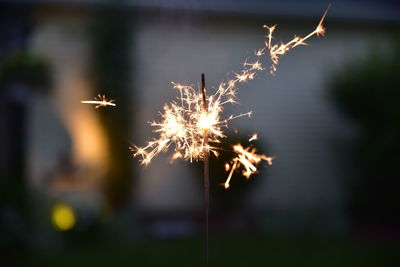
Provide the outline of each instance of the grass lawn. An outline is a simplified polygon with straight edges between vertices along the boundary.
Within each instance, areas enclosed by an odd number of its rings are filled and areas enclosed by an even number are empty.
[[[351,266],[370,267],[400,266],[399,249],[400,245],[393,242],[365,242],[345,240],[337,240],[301,238],[270,238],[264,237],[259,239],[249,238],[231,239],[224,237],[210,239],[210,266],[227,266],[231,267],[258,266],[285,266],[292,267],[296,266],[313,267],[338,267]],[[191,267],[204,266],[204,258],[203,241],[199,239],[183,239],[185,240],[145,241],[132,244],[122,244],[114,245],[102,243],[92,244],[80,244],[58,252],[30,252],[18,257],[15,266],[55,266],[59,267],[68,266],[105,266],[109,267],[130,266],[186,266]]]

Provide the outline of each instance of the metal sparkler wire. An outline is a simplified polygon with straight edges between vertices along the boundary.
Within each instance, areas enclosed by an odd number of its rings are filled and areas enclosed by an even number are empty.
[[[205,249],[205,254],[206,267],[210,266],[209,265],[209,151],[206,149],[208,145],[208,129],[204,129],[204,147],[203,151],[204,155],[204,186],[205,208],[205,217],[206,231],[205,236],[206,234]],[[203,110],[206,114],[208,111],[207,107],[205,79],[205,75],[203,72],[201,75],[202,101],[203,99]]]

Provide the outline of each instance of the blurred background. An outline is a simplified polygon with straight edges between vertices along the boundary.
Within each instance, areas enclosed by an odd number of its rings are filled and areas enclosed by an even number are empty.
[[[261,152],[275,157],[273,166],[260,165],[260,173],[248,180],[238,175],[233,177],[231,189],[226,191],[220,185],[225,180],[224,163],[230,158],[225,154],[211,162],[210,263],[214,266],[399,266],[400,232],[400,5],[394,0],[375,1],[347,0],[325,1],[198,0],[150,1],[138,0],[113,1],[97,0],[0,0],[0,266],[204,266],[204,225],[202,165],[183,162],[169,163],[168,155],[160,155],[148,166],[141,166],[129,150],[131,144],[142,145],[154,135],[147,122],[156,119],[164,103],[173,100],[176,92],[171,87],[171,80],[197,86],[201,73],[205,72],[208,91],[241,68],[243,61],[264,45],[265,30],[261,26],[278,24],[275,40],[289,41],[294,34],[303,35],[313,31],[328,4],[333,4],[325,21],[326,37],[313,37],[307,46],[297,47],[283,57],[274,76],[265,71],[251,82],[239,85],[240,104],[227,107],[227,114],[253,111],[252,119],[242,118],[231,122],[229,137],[223,140],[222,147],[246,140],[255,132],[260,136],[257,146]],[[97,108],[79,103],[100,93],[116,100],[117,107]]]

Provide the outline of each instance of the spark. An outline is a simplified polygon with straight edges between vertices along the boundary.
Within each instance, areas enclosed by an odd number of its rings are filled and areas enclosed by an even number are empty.
[[[261,56],[265,54],[265,50],[269,50],[269,56],[272,62],[270,66],[270,74],[275,74],[280,57],[290,50],[300,45],[308,45],[305,41],[315,35],[319,36],[323,36],[325,34],[326,30],[323,25],[323,23],[328,12],[330,7],[330,4],[325,11],[316,28],[311,32],[303,37],[297,36],[295,35],[293,39],[285,43],[272,43],[273,35],[277,25],[271,26],[264,25],[263,27],[268,30],[268,35],[266,36],[267,40],[264,47],[256,51],[256,56]]]
[[[241,144],[237,144],[233,146],[233,151],[238,155],[229,162],[225,164],[225,170],[230,171],[228,176],[224,184],[225,189],[228,189],[230,186],[230,182],[234,171],[240,169],[238,168],[243,168],[242,175],[249,179],[251,175],[255,174],[257,171],[256,165],[258,165],[262,160],[267,161],[269,165],[273,165],[272,164],[273,157],[268,157],[264,155],[256,153],[256,148],[250,146],[244,149]]]
[[[107,100],[105,96],[106,95],[102,95],[98,94],[98,96],[93,99],[95,100],[85,100],[81,101],[81,103],[88,104],[94,104],[96,105],[96,109],[100,107],[111,106],[116,106],[116,104],[112,102],[116,101],[114,100]]]
[[[176,83],[172,83],[174,88],[180,91],[176,100],[164,105],[164,110],[160,113],[161,121],[154,121],[149,124],[155,128],[154,132],[159,134],[158,138],[150,141],[146,146],[142,147],[135,146],[131,147],[135,157],[140,155],[142,164],[148,164],[157,154],[168,150],[172,145],[174,148],[174,154],[171,158],[172,161],[179,158],[190,160],[202,160],[204,157],[204,151],[218,156],[218,151],[217,144],[220,143],[220,139],[225,137],[223,128],[227,127],[228,121],[245,116],[250,116],[251,112],[232,115],[226,118],[222,118],[222,113],[225,105],[234,102],[235,94],[234,87],[222,83],[216,93],[206,98],[206,110],[204,104],[202,93],[191,86],[183,85]],[[208,139],[207,145],[204,141],[205,132],[207,133]]]
[[[256,133],[252,135],[248,141],[250,142],[254,140],[257,140],[258,138],[258,137],[257,133]]]
[[[323,22],[330,7],[328,7],[315,29],[303,37],[296,36],[290,41],[286,43],[273,43],[273,35],[277,25],[264,27],[268,32],[264,46],[255,52],[256,60],[247,58],[243,64],[243,69],[237,73],[233,73],[233,77],[222,82],[207,96],[203,95],[200,88],[195,89],[192,85],[185,85],[173,82],[172,87],[178,91],[176,99],[164,105],[163,109],[159,114],[160,120],[149,122],[157,135],[144,146],[132,146],[133,157],[139,157],[142,164],[149,164],[153,158],[162,152],[173,150],[173,154],[169,161],[180,159],[192,161],[203,160],[210,154],[217,156],[221,139],[226,137],[224,131],[228,126],[229,121],[245,116],[251,116],[251,112],[232,115],[224,117],[223,112],[226,104],[237,104],[237,89],[238,85],[254,79],[257,73],[266,69],[261,60],[267,54],[272,62],[269,68],[271,75],[276,72],[280,57],[293,48],[300,45],[306,45],[305,41],[315,35],[319,36],[325,33]],[[232,160],[232,164],[225,165],[231,170],[224,187],[229,187],[229,182],[234,171],[241,167],[245,168],[242,173],[247,179],[257,170],[255,166],[262,160],[272,163],[272,158],[256,154],[254,148],[249,147],[245,149],[239,144],[233,147],[234,151],[238,156]],[[249,141],[255,140],[258,135],[253,135]]]

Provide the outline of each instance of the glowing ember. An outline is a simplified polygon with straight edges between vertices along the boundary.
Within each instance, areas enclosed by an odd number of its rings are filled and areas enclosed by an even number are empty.
[[[267,161],[269,165],[273,165],[272,164],[273,157],[268,157],[264,155],[258,154],[256,152],[256,148],[250,146],[244,149],[241,144],[233,145],[233,151],[238,155],[229,162],[225,164],[225,170],[230,171],[227,179],[224,184],[225,189],[229,189],[231,179],[234,171],[240,169],[238,168],[243,168],[242,175],[249,179],[251,175],[257,172],[256,164],[257,166],[262,160]]]
[[[252,135],[248,141],[250,142],[258,139],[258,135],[256,133]]]
[[[94,104],[96,105],[96,109],[100,107],[111,106],[116,106],[116,104],[112,102],[116,101],[114,100],[107,100],[105,96],[106,95],[102,95],[98,94],[98,96],[93,99],[95,100],[87,100],[81,101],[81,103],[88,104]]]

